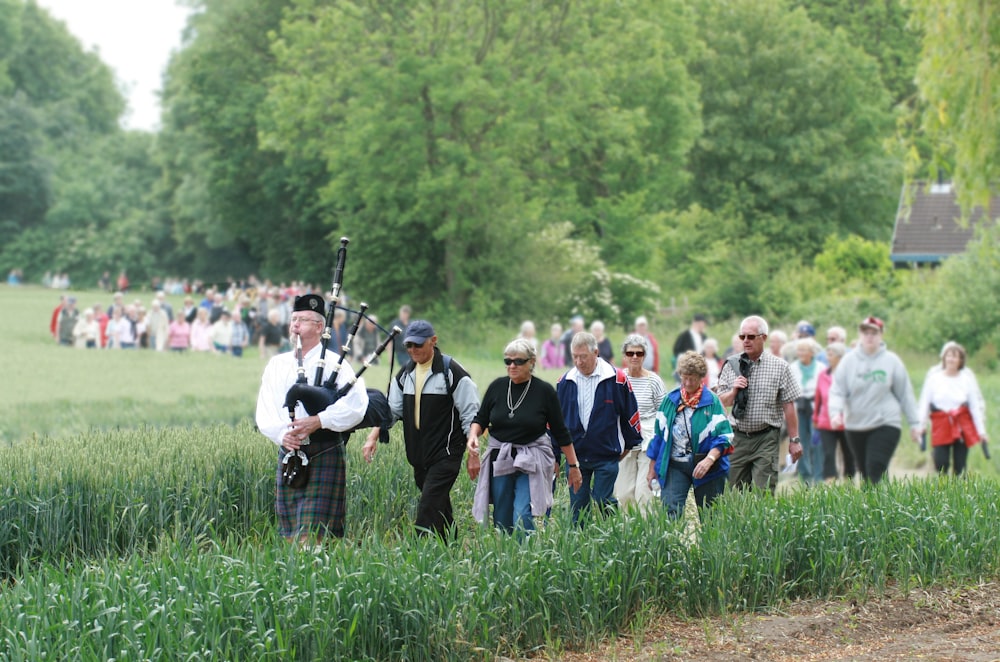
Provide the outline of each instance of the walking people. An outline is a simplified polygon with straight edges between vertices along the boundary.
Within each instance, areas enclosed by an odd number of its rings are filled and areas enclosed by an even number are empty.
[[[963,346],[950,340],[943,347],[940,354],[941,362],[930,370],[924,382],[918,406],[922,435],[925,431],[929,420],[931,431],[931,450],[935,469],[941,474],[947,474],[950,467],[956,476],[964,474],[966,466],[968,449],[981,441],[985,444],[987,440],[985,413],[985,401],[974,373],[966,365],[966,353]]]
[[[814,486],[823,481],[824,452],[820,436],[813,428],[813,408],[819,376],[826,366],[818,358],[823,349],[810,335],[804,335],[795,342],[796,359],[790,364],[792,375],[801,388],[802,394],[796,401],[798,424],[797,433],[801,440],[803,455],[797,466],[797,472],[802,483],[807,486]]]
[[[841,452],[843,464],[843,477],[852,483],[855,475],[855,465],[854,458],[846,439],[846,435],[842,427],[836,429],[831,425],[829,410],[829,391],[832,384],[833,376],[841,360],[848,350],[844,342],[834,341],[827,346],[826,350],[829,367],[822,369],[817,379],[813,412],[813,428],[819,431],[823,449],[823,477],[826,482],[835,482],[839,475],[837,465],[837,450]]]
[[[704,383],[708,368],[704,357],[693,351],[687,351],[678,358],[677,371],[681,379],[681,385],[666,396],[656,416],[654,435],[646,454],[646,480],[659,482],[661,489],[661,501],[667,507],[670,518],[678,519],[683,516],[686,499],[692,487],[699,515],[725,491],[730,465],[728,456],[732,451],[733,430],[719,399]]]
[[[471,425],[467,442],[470,478],[478,479],[473,507],[473,517],[480,522],[484,522],[492,502],[494,526],[507,534],[516,531],[522,534],[535,530],[534,518],[544,516],[552,506],[553,496],[551,480],[556,465],[552,444],[556,444],[567,457],[570,467],[568,481],[571,490],[579,489],[582,477],[569,432],[565,425],[555,388],[549,382],[532,377],[537,355],[529,338],[516,338],[505,347],[504,354],[507,376],[493,381],[487,389],[477,415]],[[487,451],[481,465],[479,461],[479,437],[488,430]]]
[[[478,389],[471,377],[456,359],[442,353],[437,346],[438,338],[431,323],[425,320],[415,320],[409,323],[403,343],[409,358],[389,384],[388,402],[392,413],[392,424],[402,419],[407,459],[413,469],[414,481],[421,493],[417,508],[415,525],[419,534],[435,533],[447,542],[454,528],[454,518],[450,492],[458,475],[473,421],[480,408]],[[363,447],[364,458],[369,462],[374,457],[381,428],[373,427]]]
[[[368,396],[362,378],[342,397],[319,413],[310,416],[298,403],[293,422],[285,406],[287,392],[297,380],[299,367],[295,351],[272,356],[265,367],[257,400],[256,423],[262,434],[279,446],[276,480],[276,510],[280,534],[290,541],[302,543],[323,540],[326,536],[343,537],[345,533],[346,509],[346,488],[345,433],[362,422],[368,406]],[[295,298],[290,325],[291,334],[301,340],[302,367],[307,375],[313,375],[320,361],[322,335],[325,319],[325,300],[321,295],[309,294]],[[308,459],[308,482],[302,487],[287,486],[282,478],[285,456],[302,450]],[[350,383],[356,378],[348,361],[339,364],[336,381],[338,388]],[[323,379],[329,378],[337,361],[325,360]],[[323,440],[310,440],[309,436],[320,430],[330,431]]]
[[[681,332],[675,340],[672,351],[672,366],[675,379],[677,379],[676,364],[681,354],[687,351],[694,351],[697,353],[702,353],[704,343],[707,338],[706,329],[708,323],[705,315],[699,313],[694,315],[689,328]]]
[[[835,428],[842,425],[864,482],[873,485],[879,483],[885,475],[901,434],[903,414],[910,423],[910,437],[918,443],[920,436],[920,421],[911,383],[904,364],[896,354],[888,350],[883,339],[884,321],[871,315],[859,324],[860,338],[857,348],[845,355],[834,375],[829,406],[831,423]]]
[[[731,408],[734,431],[734,451],[730,459],[729,485],[736,488],[754,488],[775,493],[778,475],[780,428],[784,422],[790,432],[799,429],[795,404],[802,392],[794,379],[787,363],[778,356],[764,350],[768,337],[768,323],[760,316],[750,316],[741,321],[739,336],[743,352],[727,358],[719,377],[718,396],[723,405]],[[802,440],[796,435],[789,440],[789,453],[795,463],[803,456]]]
[[[649,462],[646,451],[654,435],[655,419],[666,394],[666,387],[659,375],[644,367],[651,350],[648,338],[633,332],[623,341],[622,350],[626,365],[626,375],[632,386],[640,416],[641,444],[632,448],[619,464],[619,471],[613,494],[620,505],[635,504],[642,511],[647,511],[655,499],[647,473]]]
[[[597,339],[589,332],[578,332],[572,339],[570,344],[573,367],[560,378],[556,388],[565,423],[570,432],[582,475],[581,488],[570,493],[573,521],[579,523],[581,513],[589,509],[592,503],[596,504],[598,513],[603,515],[617,509],[617,502],[613,493],[620,462],[632,448],[641,443],[639,410],[631,385],[625,373],[599,357]],[[572,467],[567,467],[567,478]]]

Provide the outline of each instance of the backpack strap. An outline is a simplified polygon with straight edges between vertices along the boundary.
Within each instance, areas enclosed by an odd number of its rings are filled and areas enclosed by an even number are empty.
[[[444,364],[444,370],[446,381],[448,385],[448,392],[454,401],[454,392],[457,388],[457,384],[453,382],[452,374],[450,369],[452,356],[442,353],[442,356]]]

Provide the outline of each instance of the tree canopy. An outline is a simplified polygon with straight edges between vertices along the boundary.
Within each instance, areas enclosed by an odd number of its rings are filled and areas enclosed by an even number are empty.
[[[625,230],[649,227],[651,214],[669,203],[683,181],[683,158],[698,129],[697,90],[681,58],[692,48],[690,19],[680,2],[487,2],[475,6],[460,2],[365,3],[296,1],[274,45],[279,71],[271,80],[264,145],[299,158],[323,158],[330,178],[320,194],[336,232],[365,237],[368,253],[358,266],[361,279],[384,298],[423,301],[443,296],[457,309],[489,307],[498,299],[507,313],[521,301],[498,295],[497,286],[515,281],[526,238],[542,227],[568,220],[577,235],[600,246],[600,258],[590,266],[632,258],[639,272],[647,271],[651,251],[627,246]]]
[[[540,320],[582,312],[626,327],[635,315],[685,301],[717,316],[791,311],[825,286],[847,290],[885,275],[879,243],[888,239],[903,174],[896,133],[914,106],[914,66],[921,54],[919,85],[926,141],[971,201],[991,186],[996,153],[995,11],[978,3],[909,1],[856,3],[839,0],[485,0],[475,5],[455,0],[195,0],[182,48],[172,59],[165,79],[163,128],[158,135],[122,131],[118,123],[125,104],[111,72],[32,0],[0,0],[0,267],[23,268],[29,278],[47,269],[69,270],[86,281],[105,270],[129,269],[135,278],[178,273],[215,281],[255,273],[277,281],[304,280],[323,287],[341,235],[352,237],[351,279],[360,295],[390,309],[406,301],[424,310],[486,319],[528,317]],[[867,275],[831,281],[842,268]]]
[[[1000,179],[1000,84],[992,85],[1000,79],[1000,10],[995,3],[975,0],[906,0],[913,10],[913,21],[924,35],[917,75],[917,82],[923,103],[922,128],[931,143],[934,169],[950,174],[954,181],[960,204],[967,213],[976,205],[988,208],[991,193],[997,192]]]

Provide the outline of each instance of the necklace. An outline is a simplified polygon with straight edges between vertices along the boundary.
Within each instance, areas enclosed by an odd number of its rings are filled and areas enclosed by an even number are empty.
[[[507,406],[509,410],[508,418],[513,418],[516,410],[523,402],[530,388],[531,378],[529,377],[527,384],[516,404],[512,404],[512,398],[511,387],[513,383],[511,379],[508,380],[507,401]]]

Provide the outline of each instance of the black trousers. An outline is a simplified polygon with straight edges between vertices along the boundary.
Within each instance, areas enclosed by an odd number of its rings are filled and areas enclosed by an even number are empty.
[[[457,452],[427,467],[421,468],[414,467],[414,480],[421,493],[417,508],[415,525],[421,534],[434,532],[445,540],[453,528],[454,519],[450,493],[461,468],[463,453]]]
[[[836,462],[836,454],[838,446],[842,450],[844,465],[844,477],[853,478],[855,471],[855,463],[853,454],[847,442],[844,430],[819,430],[824,452],[824,459],[823,478],[828,479],[838,477]]]
[[[932,455],[935,467],[938,472],[945,474],[948,472],[950,464],[953,464],[954,471],[954,475],[959,476],[965,471],[968,454],[968,448],[963,439],[959,439],[948,445],[933,446],[932,451]],[[950,461],[953,456],[953,463]]]
[[[881,426],[870,430],[858,431],[846,430],[846,438],[853,454],[857,467],[860,471],[864,481],[873,484],[880,482],[887,470],[892,456],[899,442],[901,432],[900,428],[889,426]]]

